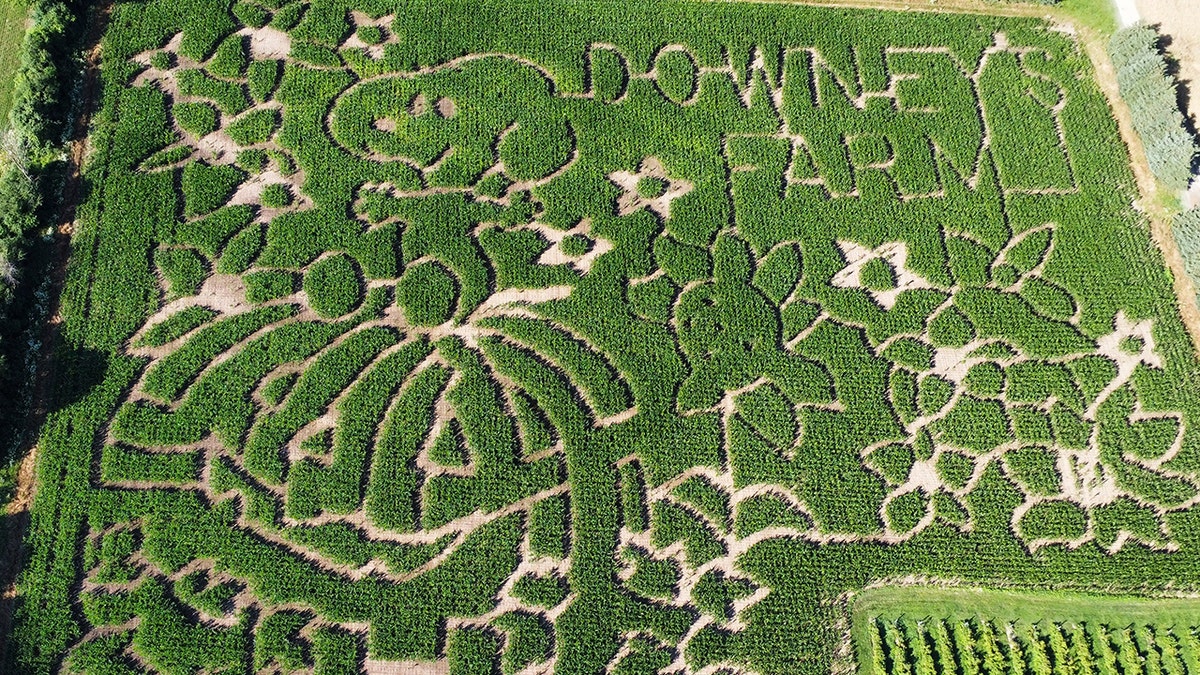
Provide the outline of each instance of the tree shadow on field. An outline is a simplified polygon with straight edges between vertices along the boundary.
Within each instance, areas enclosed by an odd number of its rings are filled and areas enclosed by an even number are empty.
[[[53,325],[53,342],[46,347],[52,350],[58,366],[40,374],[44,379],[38,385],[45,388],[43,401],[37,401],[29,412],[28,427],[31,438],[17,446],[24,459],[17,470],[14,483],[0,497],[0,541],[0,672],[11,672],[17,655],[10,650],[14,616],[22,599],[16,592],[16,585],[29,553],[25,539],[31,519],[31,510],[35,488],[34,466],[36,459],[30,447],[40,441],[34,434],[41,433],[47,418],[76,404],[103,382],[109,366],[109,355],[96,349],[74,347],[59,338],[59,325]]]

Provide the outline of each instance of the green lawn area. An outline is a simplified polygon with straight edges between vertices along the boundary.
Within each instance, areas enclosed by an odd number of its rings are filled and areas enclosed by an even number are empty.
[[[1106,38],[1116,31],[1118,27],[1112,0],[1062,0],[1058,7],[1080,23],[1100,32]]]
[[[26,0],[0,0],[0,84],[0,117],[3,121],[3,126],[7,126],[7,116],[12,103],[13,91],[12,87],[13,77],[19,66],[21,48],[29,9]]]
[[[1162,623],[1183,622],[1200,622],[1200,598],[1154,598],[1100,595],[1054,591],[1019,591],[972,588],[941,588],[908,586],[868,589],[858,594],[853,606],[855,624],[861,618],[874,617],[895,618],[901,615],[920,617],[933,616],[946,619],[980,617],[1011,621],[1095,621],[1107,623],[1135,623],[1141,621]]]

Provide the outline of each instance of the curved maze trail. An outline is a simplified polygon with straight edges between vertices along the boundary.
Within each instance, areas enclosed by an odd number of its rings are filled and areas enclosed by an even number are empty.
[[[1031,19],[859,13],[796,7],[694,7],[696,25],[649,22],[630,34],[596,2],[570,16],[545,8],[546,42],[505,32],[532,20],[533,4],[499,8],[487,22],[468,1],[397,8],[247,1],[181,18],[157,1],[117,6],[106,73],[118,92],[106,112],[108,188],[97,197],[103,237],[86,329],[128,373],[128,382],[102,387],[112,410],[91,413],[97,436],[79,486],[77,616],[61,634],[67,672],[792,672],[828,669],[844,627],[835,598],[873,581],[910,575],[1052,585],[1092,569],[1100,584],[1163,559],[1147,584],[1170,581],[1191,556],[1200,474],[1194,361],[1157,254],[1129,206],[1126,156],[1088,66],[1070,37]],[[903,648],[903,625],[877,622],[878,636]],[[51,646],[30,659],[32,672],[58,659]],[[34,635],[59,618],[25,618]]]

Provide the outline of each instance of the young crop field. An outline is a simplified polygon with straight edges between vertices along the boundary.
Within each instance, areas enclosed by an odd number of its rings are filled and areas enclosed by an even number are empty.
[[[1137,673],[1152,675],[1200,672],[1200,603],[1193,599],[1151,599],[947,588],[892,588],[869,589],[856,598],[854,613],[856,646],[862,675],[958,673],[965,675],[1075,674],[1079,675]]]
[[[1038,19],[683,0],[134,0],[114,2],[102,43],[102,84],[63,306],[57,401],[43,431],[28,553],[8,659],[17,673],[828,673],[849,651],[846,594],[889,579],[936,578],[981,585],[1144,591],[1200,587],[1200,367],[1137,198],[1130,159],[1083,47],[1069,28]],[[1105,635],[1117,661],[1157,640],[1192,649],[1181,628],[1079,620],[1085,635]],[[895,617],[870,624],[889,651],[950,629]],[[1080,648],[1066,624],[1025,621],[1013,628],[1021,639]],[[887,651],[886,672],[949,672]],[[999,614],[968,626],[972,644],[1011,627]]]

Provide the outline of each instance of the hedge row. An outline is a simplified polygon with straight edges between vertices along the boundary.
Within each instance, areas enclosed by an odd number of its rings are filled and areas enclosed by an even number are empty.
[[[32,391],[33,376],[39,345],[39,325],[49,305],[49,268],[55,264],[49,244],[34,234],[39,227],[53,224],[57,201],[68,168],[65,153],[74,118],[84,113],[75,92],[81,81],[80,42],[86,27],[87,0],[37,0],[29,5],[30,22],[20,49],[20,64],[12,79],[13,105],[0,136],[0,386],[14,395],[0,414],[0,461],[8,462],[26,439],[25,416]]]
[[[1161,37],[1154,28],[1140,22],[1115,32],[1109,43],[1108,52],[1116,69],[1120,94],[1129,104],[1135,129],[1142,140],[1151,170],[1158,179],[1172,190],[1186,190],[1194,174],[1197,149],[1196,141],[1179,106],[1175,78],[1168,74],[1166,61],[1159,46]]]

